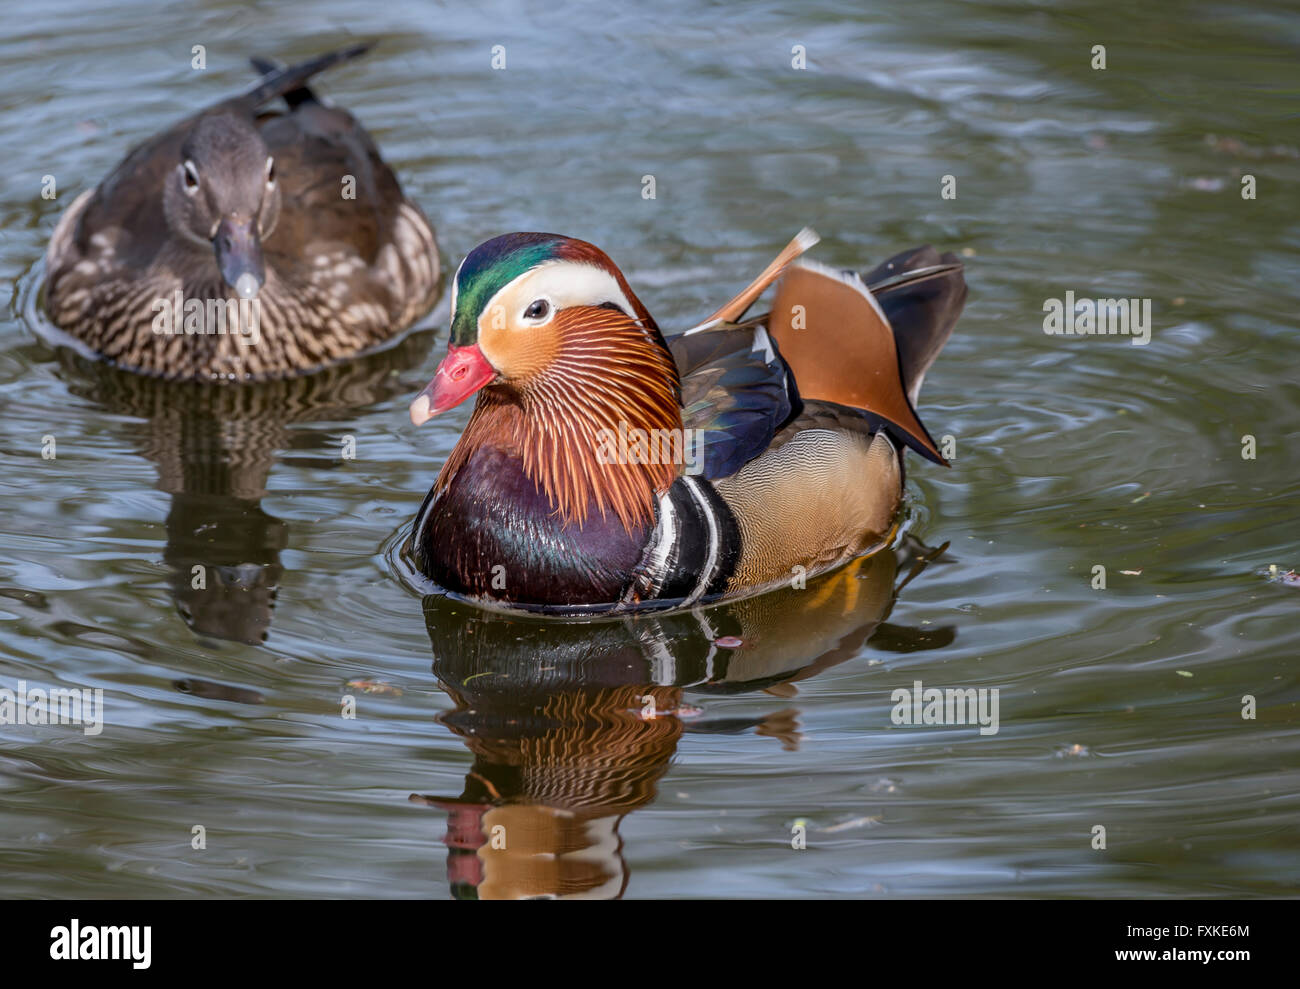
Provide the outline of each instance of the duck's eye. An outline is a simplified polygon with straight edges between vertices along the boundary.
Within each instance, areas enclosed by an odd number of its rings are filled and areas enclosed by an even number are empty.
[[[274,185],[276,176],[275,175],[274,160],[272,157],[268,157],[266,165],[266,182],[268,186]]]
[[[196,167],[191,160],[187,160],[183,163],[184,181],[184,186],[187,192],[193,194],[198,190],[200,182],[199,175]]]
[[[524,313],[524,318],[531,320],[542,320],[546,318],[550,311],[550,305],[548,301],[544,299],[539,299],[532,302],[527,308]]]

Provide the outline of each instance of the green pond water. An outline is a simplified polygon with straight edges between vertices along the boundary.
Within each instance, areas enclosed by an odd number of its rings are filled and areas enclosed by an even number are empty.
[[[575,894],[636,897],[1293,896],[1300,892],[1300,590],[1281,576],[1300,564],[1300,364],[1296,280],[1300,249],[1300,17],[1292,3],[705,3],[411,4],[31,3],[11,2],[0,48],[0,274],[0,687],[102,689],[103,731],[0,723],[0,895],[12,897],[425,897]],[[106,369],[52,345],[39,332],[40,260],[59,211],[157,128],[249,83],[248,55],[297,60],[362,37],[382,42],[368,57],[322,76],[319,89],[357,114],[437,227],[449,271],[478,242],[509,230],[556,230],[601,244],[666,329],[697,322],[749,280],[806,223],[823,234],[814,259],[859,270],[920,242],[963,254],[971,293],[963,320],[927,380],[919,411],[935,437],[952,437],[951,470],[909,458],[907,537],[898,547],[805,588],[699,613],[586,624],[511,620],[417,591],[395,550],[470,412],[466,406],[415,430],[405,411],[446,348],[447,299],[397,348],[301,381],[243,389],[161,385]],[[1151,341],[1044,333],[1044,304],[1074,297],[1150,299]],[[922,686],[998,691],[998,727],[894,724],[894,690]],[[203,592],[189,587],[195,564],[217,575]],[[206,46],[207,70],[190,68],[195,44]],[[56,176],[58,199],[41,198],[44,175]]]

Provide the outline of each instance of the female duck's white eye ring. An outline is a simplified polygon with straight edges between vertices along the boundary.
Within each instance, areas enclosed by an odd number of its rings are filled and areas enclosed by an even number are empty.
[[[187,159],[183,164],[183,184],[186,192],[191,195],[196,194],[199,188],[200,180],[197,168],[192,161]]]
[[[522,315],[522,319],[534,325],[542,325],[549,321],[553,315],[554,307],[549,299],[543,297],[535,300],[527,306]]]

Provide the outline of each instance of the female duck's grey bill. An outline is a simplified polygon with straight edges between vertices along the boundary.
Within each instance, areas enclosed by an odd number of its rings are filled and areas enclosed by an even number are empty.
[[[243,299],[255,299],[265,281],[265,265],[255,218],[245,220],[232,216],[226,216],[219,225],[213,243],[219,268],[223,279]]]

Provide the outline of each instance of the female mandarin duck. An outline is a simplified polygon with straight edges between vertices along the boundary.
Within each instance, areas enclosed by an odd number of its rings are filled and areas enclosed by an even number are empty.
[[[922,378],[953,329],[966,295],[961,263],[926,246],[900,254],[863,277],[795,260],[817,238],[804,230],[748,288],[705,322],[667,341],[614,262],[592,244],[553,234],[515,233],[489,240],[467,255],[454,278],[450,351],[410,409],[417,425],[478,393],[474,412],[417,516],[407,548],[421,572],[454,593],[504,607],[572,614],[692,605],[752,594],[826,571],[885,545],[902,497],[902,446],[946,465],[914,410]],[[779,277],[771,314],[744,321],[745,310]]]
[[[82,193],[60,217],[47,252],[46,303],[53,322],[110,363],[145,374],[174,379],[278,379],[333,364],[390,339],[429,310],[437,299],[440,267],[433,229],[419,208],[407,198],[367,132],[348,111],[321,103],[306,83],[316,73],[366,52],[368,45],[359,45],[288,68],[254,58],[263,80],[247,93],[218,103],[170,127],[133,150],[96,188]],[[257,300],[257,334],[159,332],[160,305],[179,297],[187,306],[191,300]],[[287,112],[268,112],[266,105],[281,96]]]

